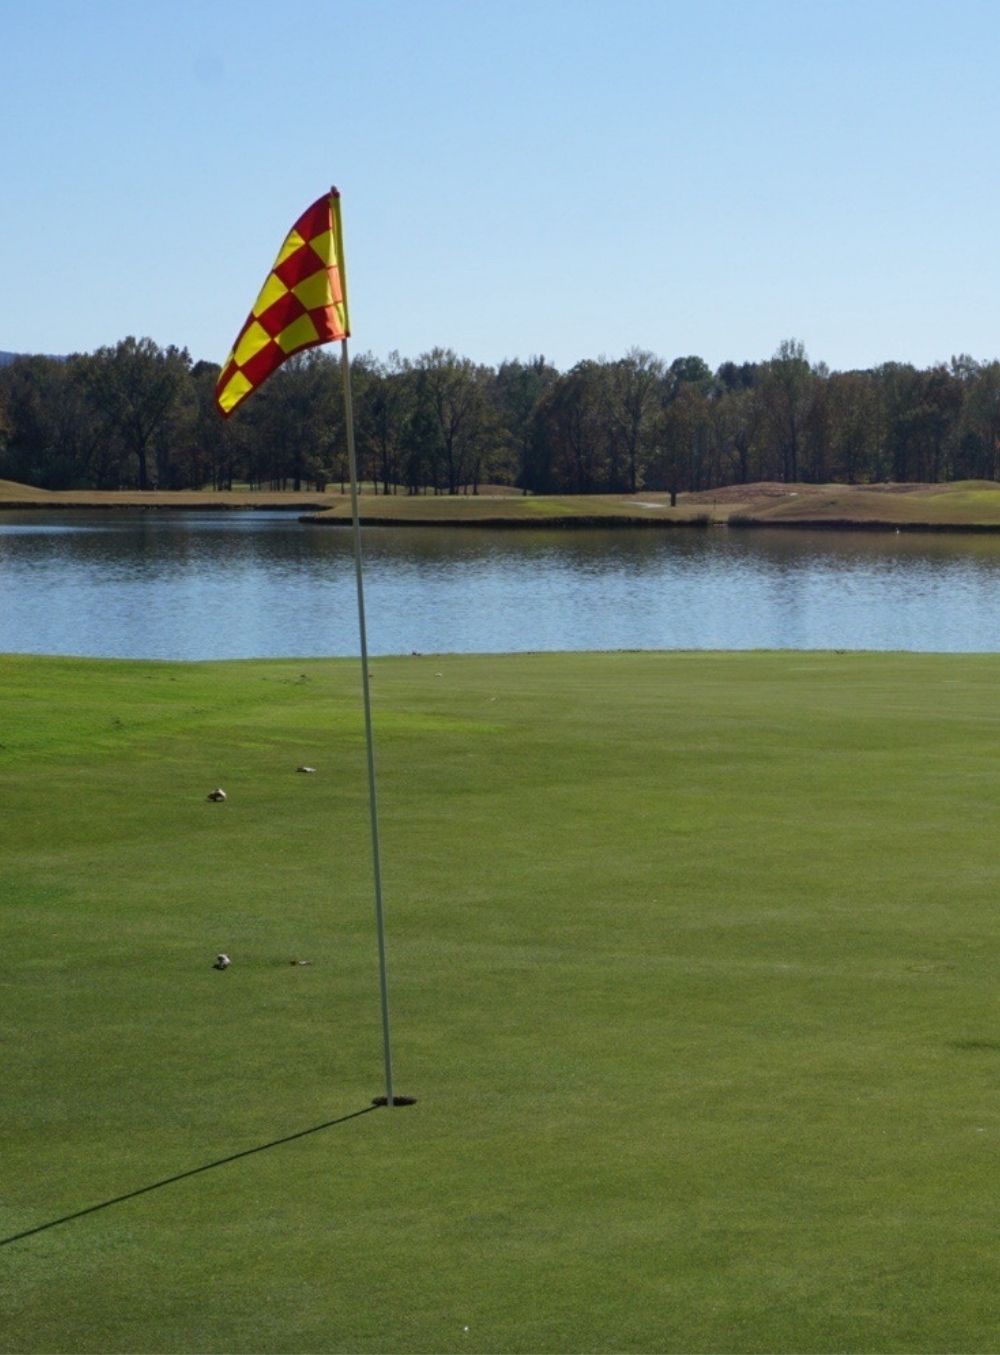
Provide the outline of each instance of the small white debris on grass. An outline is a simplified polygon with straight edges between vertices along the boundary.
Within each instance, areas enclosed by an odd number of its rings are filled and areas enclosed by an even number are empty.
[[[209,801],[218,802],[225,801],[227,798],[226,792],[221,788],[217,787],[208,794],[207,798]]]
[[[220,970],[223,970],[227,968],[231,965],[231,960],[229,956],[223,953],[217,955],[213,968]]]
[[[305,765],[301,765],[295,769],[299,773],[311,774],[316,772],[316,767]]]

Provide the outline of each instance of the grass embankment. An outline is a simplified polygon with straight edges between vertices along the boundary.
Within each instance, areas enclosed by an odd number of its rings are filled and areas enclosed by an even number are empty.
[[[1000,530],[1000,484],[983,480],[944,484],[883,484],[862,486],[761,483],[681,495],[672,509],[668,495],[646,491],[633,495],[524,496],[509,488],[490,486],[477,495],[361,495],[361,516],[370,525],[521,527],[654,527],[722,525],[891,530]],[[95,509],[134,508],[165,510],[270,508],[300,512],[308,522],[337,526],[350,522],[350,497],[338,492],[247,491],[45,491],[0,480],[0,509]]]
[[[0,479],[0,510],[45,509],[50,511],[135,509],[160,510],[206,510],[279,508],[293,511],[320,510],[337,502],[341,496],[331,493],[248,490],[219,491],[207,490],[158,491],[44,490],[15,482]]]
[[[883,530],[1000,530],[1000,484],[990,481],[966,481],[946,484],[806,485],[763,484],[731,487],[686,497],[686,504],[711,504],[714,517],[724,517],[733,526],[866,529]]]
[[[378,1110],[160,1188],[5,1246],[0,1347],[13,1352],[582,1351],[987,1351],[995,1348],[995,1210],[1000,1022],[996,999],[1000,656],[755,654],[420,657],[373,660],[397,1088],[420,1099],[412,1109]],[[0,788],[4,809],[4,1237],[364,1108],[380,1088],[379,1018],[357,665],[346,661],[178,665],[15,658],[4,660]],[[221,949],[234,959],[226,973],[210,968]]]
[[[649,525],[704,525],[709,516],[703,507],[670,509],[668,495],[525,496],[506,487],[487,486],[478,495],[386,495],[361,492],[361,519],[372,525],[538,526]],[[151,510],[280,509],[302,513],[314,510],[305,520],[330,525],[350,524],[351,514],[350,496],[330,489],[324,493],[284,491],[47,491],[0,480],[0,510],[36,509],[144,509]]]
[[[499,497],[487,495],[467,497],[394,496],[363,500],[363,520],[388,525],[458,525],[506,527],[683,526],[725,525],[892,530],[1000,530],[1000,484],[989,482],[958,482],[951,484],[885,484],[862,486],[758,483],[680,495],[672,509],[668,495],[653,492],[625,495]],[[343,499],[324,512],[304,519],[313,523],[337,525],[350,521],[350,504]]]
[[[549,528],[706,526],[712,516],[703,506],[690,506],[680,502],[672,509],[667,495],[583,495],[539,496],[478,494],[453,496],[401,495],[363,498],[361,520],[372,525],[459,526],[514,528],[544,527]],[[303,518],[310,523],[322,525],[347,525],[351,519],[350,500],[342,500],[325,512]]]

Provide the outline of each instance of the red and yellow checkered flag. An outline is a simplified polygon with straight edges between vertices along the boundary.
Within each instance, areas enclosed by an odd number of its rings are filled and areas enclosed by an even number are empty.
[[[225,418],[291,355],[310,347],[349,336],[339,197],[335,188],[309,207],[292,227],[222,370],[216,386],[216,403]]]

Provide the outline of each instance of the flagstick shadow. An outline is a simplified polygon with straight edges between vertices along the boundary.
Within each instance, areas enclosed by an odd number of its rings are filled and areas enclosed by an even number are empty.
[[[163,1179],[88,1207],[30,1228],[0,1240],[0,1247],[7,1245],[159,1189],[250,1156],[294,1141],[344,1123],[378,1109],[377,1105],[369,1105],[363,1108],[340,1117],[227,1156]]]

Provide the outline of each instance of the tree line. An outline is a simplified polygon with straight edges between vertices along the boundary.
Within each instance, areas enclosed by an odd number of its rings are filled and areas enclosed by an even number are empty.
[[[697,355],[666,360],[638,348],[617,359],[588,359],[561,373],[541,356],[487,367],[439,347],[416,358],[356,356],[351,367],[360,475],[383,493],[476,493],[485,483],[515,486],[527,493],[677,493],[757,481],[845,482],[1000,479],[1000,361],[978,362],[965,354],[925,370],[893,361],[868,370],[836,371],[810,361],[801,342],[790,338],[768,360],[710,367]],[[21,355],[0,369],[0,477],[51,489],[325,488],[346,483],[347,464],[340,360],[328,350],[315,349],[291,359],[226,422],[213,405],[218,365],[192,359],[187,351],[130,336],[113,346],[66,358]]]

